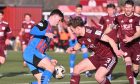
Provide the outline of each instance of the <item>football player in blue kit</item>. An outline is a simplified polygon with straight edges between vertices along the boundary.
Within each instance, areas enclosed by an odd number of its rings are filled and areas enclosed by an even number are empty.
[[[30,33],[32,36],[33,34],[33,36],[24,52],[23,57],[25,61],[26,62],[28,67],[32,73],[33,75],[37,80],[37,81],[31,83],[34,84],[49,84],[49,82],[52,76],[53,71],[54,73],[54,68],[57,62],[57,60],[50,58],[49,55],[45,54],[45,51],[48,47],[50,42],[54,35],[53,33],[53,29],[52,26],[57,26],[58,23],[63,20],[64,16],[62,12],[58,9],[54,9],[50,14],[49,18],[47,19],[49,20],[43,20],[38,23],[38,24],[33,27]]]

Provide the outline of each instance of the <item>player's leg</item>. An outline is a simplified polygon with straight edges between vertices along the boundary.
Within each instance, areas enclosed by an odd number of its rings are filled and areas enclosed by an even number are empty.
[[[5,46],[2,46],[1,44],[0,49],[0,65],[5,63],[6,56],[5,53]]]
[[[100,66],[95,74],[95,78],[99,84],[111,84],[108,78],[106,77],[110,74],[111,74],[117,63],[117,58],[112,56],[113,57],[108,57],[103,59],[105,60],[101,59],[99,60],[100,62]]]
[[[25,49],[27,46],[25,41],[22,41],[22,56],[23,54],[23,53]],[[25,67],[26,66],[26,62],[24,60],[23,62],[23,66]]]
[[[132,49],[133,55],[132,59],[133,65],[133,74],[136,79],[139,73],[139,69],[140,61],[140,44],[139,43],[135,43],[133,46],[133,51]]]
[[[44,68],[45,69],[43,73],[42,72],[41,80],[41,84],[48,84],[52,76],[53,70],[54,72],[54,66],[51,62],[50,59],[46,58],[42,59],[38,64],[38,67]]]
[[[5,57],[4,56],[0,56],[0,65],[5,63]]]
[[[137,84],[137,80],[136,79],[139,73],[139,65],[135,64],[133,64],[133,70],[134,80],[134,84]]]
[[[95,74],[95,78],[98,83],[101,84],[111,84],[106,75],[108,74],[109,70],[104,67],[100,67]]]
[[[80,80],[80,73],[84,72],[88,70],[95,70],[96,68],[91,61],[87,58],[88,59],[84,59],[74,67],[74,71],[70,81],[70,84],[79,84]]]
[[[75,63],[76,55],[76,51],[74,51],[70,54],[69,58],[69,62],[70,70],[70,74],[74,73],[73,72],[74,67]]]
[[[124,58],[126,69],[126,73],[128,81],[129,79],[129,84],[134,84],[134,78],[132,68],[132,62],[131,55],[132,57],[131,47],[128,47],[123,45],[121,46],[122,52],[123,50],[126,54],[127,55],[123,56]]]
[[[134,77],[132,69],[132,62],[130,57],[126,57],[124,58],[126,66],[126,71],[127,77],[129,81],[129,84],[134,84]]]
[[[73,51],[69,56],[69,61],[70,73],[71,75],[73,72],[73,71],[75,63],[76,55],[76,51]],[[70,47],[74,47],[74,45],[78,42],[75,40],[69,40],[69,45]]]

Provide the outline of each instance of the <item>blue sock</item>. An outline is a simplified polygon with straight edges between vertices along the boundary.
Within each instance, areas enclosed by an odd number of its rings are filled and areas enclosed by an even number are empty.
[[[32,84],[38,84],[38,82],[37,81],[33,81],[33,82],[30,83]]]
[[[76,55],[74,54],[70,54],[69,60],[70,72],[71,74],[73,71],[74,65],[75,63]]]
[[[70,54],[69,61],[69,63],[70,67],[74,67],[75,60],[76,56],[75,54]]]
[[[45,70],[42,75],[41,80],[41,84],[49,84],[49,82],[52,76],[52,73],[50,71],[46,70]]]
[[[88,58],[88,53],[86,52],[87,53],[83,53],[83,59]]]

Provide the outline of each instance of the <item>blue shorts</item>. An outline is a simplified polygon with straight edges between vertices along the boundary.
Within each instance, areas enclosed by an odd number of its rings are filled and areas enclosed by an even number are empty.
[[[76,40],[69,40],[69,45],[70,47],[74,47],[76,44],[77,43],[79,42]],[[81,49],[85,48],[87,47],[83,44],[82,43]]]
[[[27,65],[29,68],[31,72],[35,70],[39,72],[43,72],[44,70],[44,69],[37,67],[37,65],[43,58],[47,58],[50,59],[49,56],[41,53],[39,51],[28,46],[24,51],[23,56],[24,60],[27,64]]]

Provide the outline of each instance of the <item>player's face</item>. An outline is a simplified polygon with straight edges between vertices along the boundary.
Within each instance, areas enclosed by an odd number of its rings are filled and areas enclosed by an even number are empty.
[[[124,7],[124,11],[127,16],[128,14],[128,16],[132,14],[134,10],[134,7],[132,5],[126,4]]]
[[[0,22],[3,18],[3,14],[0,13]]]
[[[81,28],[77,27],[75,28],[71,27],[72,32],[76,34],[76,36],[80,36],[80,32],[81,34],[80,29]]]
[[[30,21],[31,19],[32,18],[28,15],[25,15],[25,21]]]
[[[52,22],[51,26],[52,25],[53,26],[57,26],[58,24],[62,19],[59,15],[53,15]]]
[[[140,14],[140,6],[135,6],[135,13]]]
[[[81,14],[82,10],[82,8],[81,7],[77,7],[76,9],[76,13],[79,14]]]
[[[115,14],[115,9],[113,8],[107,8],[107,13],[111,16]]]

